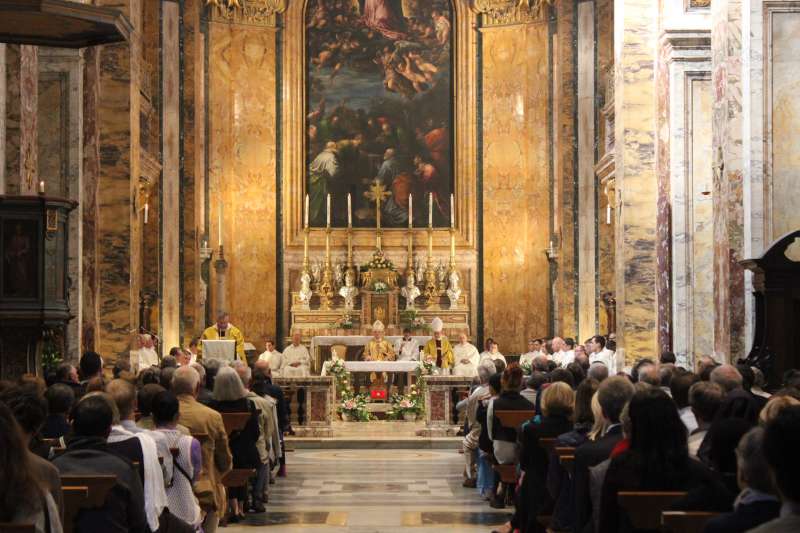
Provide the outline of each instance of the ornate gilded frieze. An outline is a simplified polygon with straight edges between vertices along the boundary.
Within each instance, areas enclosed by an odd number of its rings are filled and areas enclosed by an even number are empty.
[[[277,15],[284,12],[287,6],[287,0],[249,0],[230,3],[225,0],[206,0],[206,15],[209,21],[268,27],[275,27],[277,23]]]
[[[548,7],[552,5],[554,0],[473,0],[473,9],[482,16],[482,26],[498,26],[529,23],[544,20]]]
[[[711,0],[688,0],[689,6],[691,8],[710,8],[711,4]]]

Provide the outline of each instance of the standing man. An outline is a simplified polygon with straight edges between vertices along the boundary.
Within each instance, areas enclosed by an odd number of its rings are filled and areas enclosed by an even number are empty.
[[[199,353],[198,350],[199,338],[194,336],[191,340],[186,350],[190,358],[190,364],[197,362]]]
[[[478,374],[478,366],[480,359],[480,355],[476,347],[469,342],[466,333],[463,332],[459,334],[459,343],[455,345],[453,349],[455,364],[453,371],[453,375],[465,377],[476,377]]]
[[[273,375],[277,377],[281,376],[281,369],[283,362],[283,357],[281,353],[275,349],[274,343],[272,339],[268,338],[265,341],[265,350],[258,358],[259,361],[265,361],[268,363]]]
[[[522,366],[526,362],[532,369],[533,365],[533,361],[537,356],[541,354],[541,339],[532,339],[528,341],[528,352],[520,356],[519,364]]]
[[[451,344],[447,338],[442,334],[443,326],[442,320],[438,317],[435,317],[431,324],[433,332],[433,338],[428,341],[425,346],[423,352],[425,361],[434,363],[436,367],[445,370],[445,374],[449,373],[453,366],[454,360],[453,349]]]
[[[614,352],[612,352],[606,348],[606,341],[604,337],[599,335],[595,335],[590,340],[586,348],[589,353],[589,364],[602,363],[608,367],[611,376],[616,371],[616,367],[614,364]]]
[[[295,331],[292,336],[292,344],[285,349],[282,355],[281,372],[281,377],[305,377],[309,376],[311,359],[309,351],[305,346],[301,344],[302,336],[299,331]]]
[[[396,341],[394,348],[398,361],[419,361],[419,342],[411,336],[411,331],[408,327],[403,330],[403,337]],[[404,394],[408,379],[408,374],[404,373],[397,373],[394,381],[399,390],[400,394]]]
[[[200,340],[234,340],[236,357],[240,360],[246,362],[246,358],[244,350],[244,338],[242,332],[236,327],[229,322],[229,313],[222,311],[217,314],[217,323],[205,329]],[[202,348],[198,353],[202,354]]]

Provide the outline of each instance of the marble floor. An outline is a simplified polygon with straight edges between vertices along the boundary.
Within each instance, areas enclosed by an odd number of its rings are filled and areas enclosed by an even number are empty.
[[[479,498],[476,490],[463,488],[461,473],[464,458],[456,450],[360,449],[319,450],[300,449],[288,454],[288,478],[280,478],[271,487],[267,513],[248,515],[247,521],[221,530],[230,533],[246,533],[258,531],[283,532],[301,532],[305,531],[366,533],[404,531],[420,533],[431,531],[486,532],[507,520],[508,512],[494,510]]]

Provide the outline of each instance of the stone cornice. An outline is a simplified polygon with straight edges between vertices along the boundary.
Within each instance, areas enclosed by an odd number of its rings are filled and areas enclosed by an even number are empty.
[[[554,0],[473,0],[472,7],[481,17],[482,27],[502,26],[544,21],[548,8]]]
[[[286,10],[288,0],[249,0],[237,8],[230,8],[223,6],[219,0],[206,0],[206,16],[210,22],[215,22],[266,27],[276,27],[278,16]]]

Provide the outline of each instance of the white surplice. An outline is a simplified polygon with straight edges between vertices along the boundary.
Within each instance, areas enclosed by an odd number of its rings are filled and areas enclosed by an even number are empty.
[[[285,348],[282,356],[281,377],[305,377],[309,376],[311,359],[308,349],[303,345],[296,346],[292,344]],[[296,363],[300,363],[298,367],[291,366]]]
[[[453,345],[454,362],[453,375],[465,377],[473,377],[477,376],[477,368],[480,361],[480,354],[475,346],[468,342],[463,344],[460,343]],[[462,362],[465,360],[469,361],[466,363]]]

